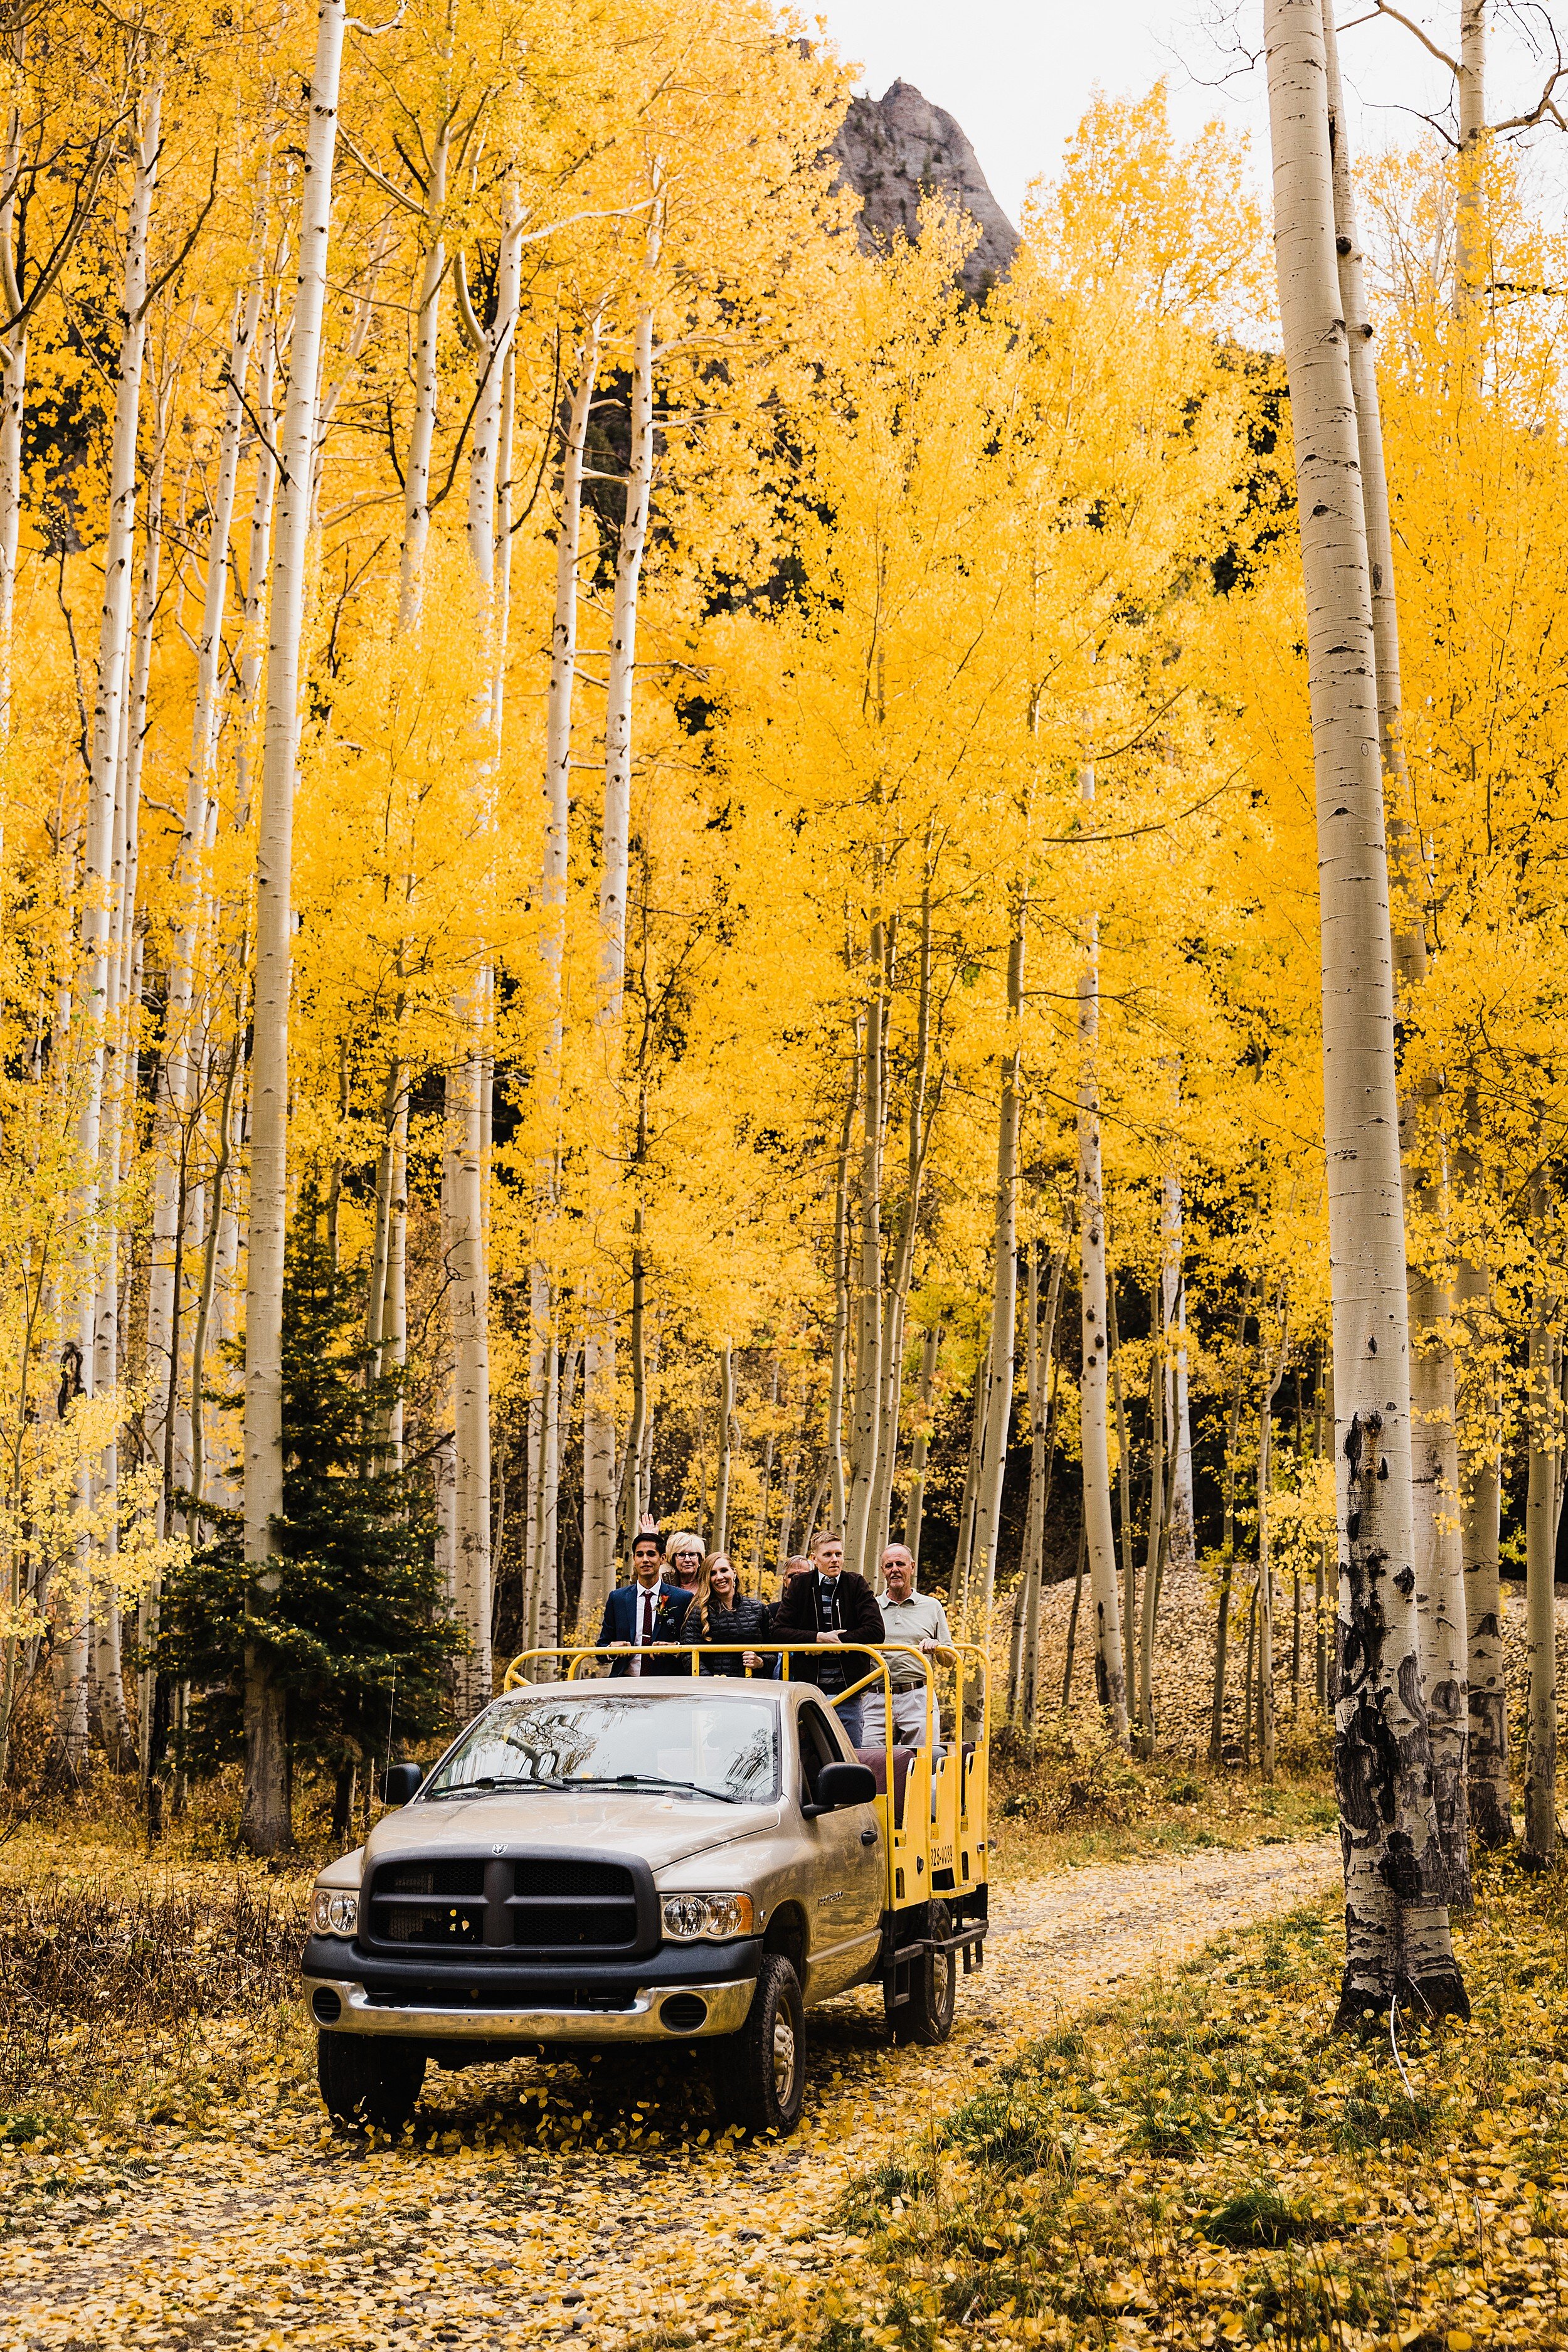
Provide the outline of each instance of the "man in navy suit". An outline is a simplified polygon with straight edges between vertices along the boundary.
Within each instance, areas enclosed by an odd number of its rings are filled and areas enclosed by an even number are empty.
[[[661,1579],[660,1539],[657,1529],[642,1528],[637,1534],[632,1549],[633,1582],[615,1589],[607,1599],[596,1644],[631,1649],[632,1656],[614,1662],[611,1671],[615,1677],[658,1673],[681,1670],[678,1664],[641,1657],[636,1654],[653,1643],[677,1642],[691,1593]]]

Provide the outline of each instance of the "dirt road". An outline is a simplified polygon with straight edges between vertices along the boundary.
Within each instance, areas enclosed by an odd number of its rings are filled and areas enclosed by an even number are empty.
[[[0,2243],[0,2352],[112,2346],[308,2347],[577,2345],[617,2352],[735,2341],[759,2297],[789,2271],[810,2273],[837,2261],[824,2225],[847,2176],[906,2152],[1010,2050],[1126,1980],[1179,1959],[1226,1929],[1314,1897],[1334,1879],[1338,1849],[1329,1838],[1237,1852],[1210,1850],[1171,1862],[1108,1865],[998,1886],[985,1969],[960,1983],[956,2030],[940,2052],[895,2051],[885,2039],[879,1995],[857,1994],[812,2014],[811,2086],[802,2131],[783,2147],[721,2148],[680,2084],[630,2108],[605,2108],[572,2068],[525,2066],[431,2077],[421,2115],[442,2131],[419,2147],[368,2147],[327,2127],[296,2066],[256,2082],[253,2100],[199,2134],[179,2126],[152,2130],[136,2148],[103,2141],[88,2178],[49,2176],[11,2146],[0,2149],[7,2233]]]

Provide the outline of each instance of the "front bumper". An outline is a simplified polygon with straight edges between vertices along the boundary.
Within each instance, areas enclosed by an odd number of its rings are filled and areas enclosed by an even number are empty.
[[[301,1956],[305,1997],[314,2021],[329,2030],[389,2035],[435,2044],[602,2045],[717,2037],[738,2030],[749,2012],[762,1954],[758,1939],[703,1948],[666,1947],[644,1958],[616,1965],[585,1962],[572,1969],[394,1960],[362,1953],[342,1939],[312,1936]]]

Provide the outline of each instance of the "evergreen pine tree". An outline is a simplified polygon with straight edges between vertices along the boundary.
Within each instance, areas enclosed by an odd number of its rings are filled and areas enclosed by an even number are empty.
[[[247,1644],[264,1649],[285,1697],[288,1759],[346,1776],[346,1768],[374,1763],[392,1747],[430,1738],[450,1722],[450,1665],[464,1642],[448,1612],[435,1563],[428,1482],[387,1463],[384,1443],[402,1374],[373,1371],[356,1300],[331,1262],[317,1198],[307,1194],[292,1226],[286,1270],[283,1331],[284,1515],[276,1527],[282,1580],[271,1601],[260,1600],[247,1575],[241,1514],[221,1514],[216,1541],[195,1555],[166,1588],[157,1659],[159,1671],[191,1683],[189,1720],[177,1761],[199,1776],[243,1757],[243,1660]]]

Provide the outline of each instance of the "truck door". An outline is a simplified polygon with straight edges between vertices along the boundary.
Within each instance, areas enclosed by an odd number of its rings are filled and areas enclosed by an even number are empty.
[[[801,1823],[808,1851],[812,1853],[808,1910],[810,1927],[805,1998],[816,2000],[862,1979],[872,1969],[879,1949],[886,1865],[879,1833],[864,1843],[867,1831],[876,1831],[876,1810],[868,1804],[820,1814]],[[855,1759],[824,1708],[814,1701],[802,1704],[797,1718],[801,1804],[815,1803],[817,1778],[824,1764]]]

